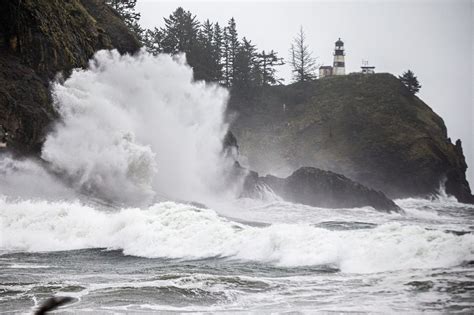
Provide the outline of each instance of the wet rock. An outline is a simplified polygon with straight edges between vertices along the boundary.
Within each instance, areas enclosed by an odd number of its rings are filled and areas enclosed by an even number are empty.
[[[256,172],[249,172],[244,187],[244,191],[246,195],[251,196],[264,184],[285,200],[317,207],[332,208],[351,208],[369,206],[381,211],[388,212],[398,212],[402,210],[391,200],[385,196],[382,192],[373,190],[353,181],[342,175],[327,171],[311,167],[302,167],[286,178],[281,178],[270,175],[260,178]]]

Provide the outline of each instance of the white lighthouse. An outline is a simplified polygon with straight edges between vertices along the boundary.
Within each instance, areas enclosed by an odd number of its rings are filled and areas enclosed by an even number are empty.
[[[334,59],[333,66],[333,75],[345,75],[345,62],[344,58],[345,54],[344,49],[344,45],[343,41],[339,38],[335,43]]]

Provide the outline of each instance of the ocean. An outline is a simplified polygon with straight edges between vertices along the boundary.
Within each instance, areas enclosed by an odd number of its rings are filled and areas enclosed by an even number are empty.
[[[404,199],[395,201],[405,210],[403,214],[385,214],[369,208],[347,209],[321,209],[277,200],[265,201],[242,199],[216,210],[169,202],[158,203],[146,208],[111,209],[81,202],[0,199],[1,240],[0,245],[0,308],[3,313],[30,313],[43,300],[51,296],[68,296],[75,298],[63,311],[112,313],[129,312],[180,312],[193,313],[212,312],[293,313],[334,312],[419,313],[427,311],[437,313],[455,312],[470,313],[474,311],[474,207],[458,203],[454,198],[441,196],[434,199]]]

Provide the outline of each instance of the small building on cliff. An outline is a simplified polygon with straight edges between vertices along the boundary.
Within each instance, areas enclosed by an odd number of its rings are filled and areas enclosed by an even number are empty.
[[[319,78],[322,78],[327,76],[331,76],[333,73],[333,67],[331,66],[320,66],[319,69]]]
[[[367,60],[363,60],[362,62],[361,71],[362,74],[374,74],[375,72],[375,66],[369,66],[369,64]]]

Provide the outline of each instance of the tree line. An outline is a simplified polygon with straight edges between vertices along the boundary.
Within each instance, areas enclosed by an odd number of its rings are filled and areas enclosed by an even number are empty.
[[[246,37],[240,39],[237,28],[235,19],[231,18],[226,25],[221,26],[218,22],[213,23],[208,19],[203,22],[199,22],[196,16],[180,7],[175,10],[170,16],[164,19],[165,27],[144,30],[139,24],[140,14],[135,11],[136,0],[106,0],[106,2],[120,14],[131,30],[135,32],[148,52],[154,54],[167,53],[172,55],[182,53],[186,54],[188,64],[192,67],[195,79],[216,82],[228,87],[245,88],[281,84],[283,80],[277,76],[277,67],[285,63],[275,50],[268,51],[260,50]],[[302,27],[290,49],[291,58],[288,63],[292,66],[295,81],[309,81],[316,79],[316,63],[306,43]]]
[[[139,37],[147,51],[153,54],[165,53],[173,55],[181,53],[186,54],[188,64],[193,68],[194,79],[216,82],[228,87],[234,86],[240,88],[247,88],[281,83],[281,79],[276,76],[276,67],[285,63],[274,50],[268,51],[258,51],[255,45],[245,37],[239,38],[235,19],[231,18],[225,26],[221,26],[218,22],[213,23],[208,19],[201,23],[197,20],[196,16],[180,7],[175,10],[170,16],[164,19],[165,27],[144,30],[137,24],[141,14],[135,12],[136,0],[108,0],[108,4],[121,14],[127,24]]]

